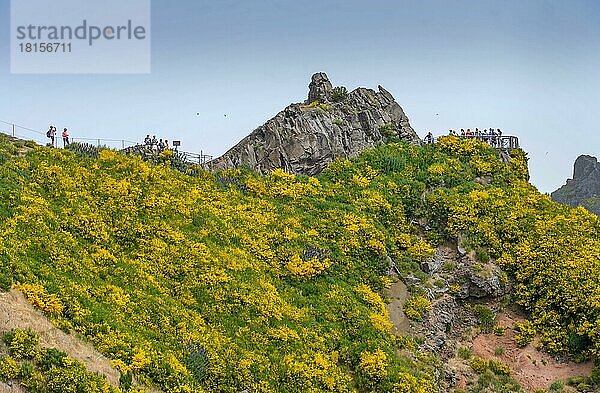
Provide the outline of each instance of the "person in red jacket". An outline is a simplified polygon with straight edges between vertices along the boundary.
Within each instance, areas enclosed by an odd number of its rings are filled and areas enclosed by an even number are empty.
[[[63,144],[65,148],[70,142],[69,141],[69,133],[67,128],[64,128],[63,133],[62,131]]]

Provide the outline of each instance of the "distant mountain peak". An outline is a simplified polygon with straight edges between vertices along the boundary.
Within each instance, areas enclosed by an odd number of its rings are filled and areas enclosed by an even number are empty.
[[[247,166],[260,173],[267,173],[277,168],[281,168],[291,173],[315,176],[336,158],[351,158],[357,156],[362,150],[379,145],[394,137],[419,145],[422,142],[410,125],[409,121],[403,110],[390,93],[379,85],[378,91],[365,88],[358,88],[348,93],[345,87],[334,87],[325,72],[319,72],[312,76],[309,86],[308,99],[303,103],[292,104],[255,130],[222,156],[212,161],[212,166],[217,170]]]
[[[565,185],[552,193],[552,197],[555,201],[572,206],[582,206],[595,213],[600,215],[600,164],[596,157],[588,155],[581,155],[576,160],[574,164],[573,179],[568,179]]]
[[[591,156],[587,155],[580,155],[576,160],[574,165],[574,169],[573,180],[580,180],[584,179],[594,172],[600,170],[600,165],[596,157]]]

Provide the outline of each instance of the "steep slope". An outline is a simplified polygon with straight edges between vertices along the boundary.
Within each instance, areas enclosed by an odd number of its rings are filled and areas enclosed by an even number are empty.
[[[573,178],[568,179],[566,185],[552,193],[553,200],[573,207],[582,206],[596,214],[600,214],[600,164],[596,158],[588,155],[582,155],[575,160]]]
[[[62,330],[74,331],[87,339],[125,375],[133,375],[140,385],[156,385],[166,392],[290,392],[321,391],[348,392],[425,392],[452,391],[458,384],[446,361],[455,354],[458,339],[474,329],[493,329],[503,303],[516,303],[531,321],[519,329],[519,343],[538,336],[539,344],[553,354],[594,359],[600,352],[600,301],[600,218],[583,210],[554,203],[528,183],[526,154],[516,149],[505,163],[494,149],[476,141],[445,136],[436,145],[418,146],[403,142],[389,143],[362,152],[355,160],[337,159],[317,178],[296,176],[275,169],[266,177],[242,168],[216,174],[200,171],[190,177],[169,168],[168,163],[156,166],[104,149],[97,159],[83,159],[68,151],[39,148],[20,158],[6,156],[0,167],[0,284],[3,289],[19,289]],[[519,391],[500,359],[471,358],[469,391]],[[26,383],[47,378],[36,373],[20,376]],[[407,285],[408,295],[391,281],[399,278]],[[384,299],[388,286],[393,300],[387,309]],[[592,389],[597,380],[586,377],[585,384]],[[400,306],[411,325],[398,313]]]
[[[56,328],[39,310],[34,309],[33,305],[28,302],[23,295],[16,290],[0,294],[0,326],[3,331],[15,329],[32,329],[40,335],[40,344],[49,348],[55,348],[64,352],[73,358],[83,363],[89,371],[98,373],[104,376],[111,385],[118,386],[120,374],[110,363],[107,359],[90,345],[83,342],[73,335],[69,335]]]
[[[377,91],[361,87],[347,94],[343,87],[333,88],[325,73],[316,73],[312,78],[309,88],[308,100],[303,104],[292,104],[256,130],[223,155],[212,163],[216,170],[246,166],[264,175],[277,167],[294,174],[315,175],[319,173],[336,158],[347,158],[356,157],[362,150],[384,143],[391,138],[398,138],[419,145],[420,140],[410,125],[408,119],[401,108],[389,92],[380,86]]]

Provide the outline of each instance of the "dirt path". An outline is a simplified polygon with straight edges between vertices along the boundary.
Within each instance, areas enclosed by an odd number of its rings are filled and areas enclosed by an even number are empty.
[[[400,335],[405,334],[411,331],[409,319],[405,315],[403,311],[403,306],[408,296],[408,290],[406,285],[400,280],[398,280],[392,284],[388,292],[388,295],[390,299],[390,303],[385,306],[389,314],[391,322],[393,323],[392,332],[395,335]]]
[[[0,293],[0,335],[15,328],[22,329],[30,328],[38,333],[40,337],[40,345],[44,347],[55,348],[67,353],[71,357],[84,363],[87,369],[92,372],[97,372],[105,376],[108,382],[114,386],[119,386],[120,373],[112,367],[108,359],[96,350],[89,344],[72,335],[67,334],[57,328],[39,311],[30,304],[20,292],[13,290],[7,293]],[[2,386],[0,386],[0,392],[2,392]],[[17,391],[13,389],[11,393]]]
[[[519,348],[516,344],[514,339],[515,333],[513,329],[514,324],[524,320],[520,317],[510,314],[501,314],[498,320],[498,325],[507,327],[505,336],[497,336],[493,334],[482,334],[476,337],[473,342],[473,351],[475,355],[486,359],[497,358],[509,366],[512,372],[512,377],[527,391],[532,392],[538,389],[547,389],[552,382],[558,380],[564,380],[574,376],[589,376],[593,367],[592,361],[580,364],[572,362],[558,360],[550,355],[539,351],[531,344],[524,348]],[[496,348],[503,348],[504,353],[499,356],[495,356]]]

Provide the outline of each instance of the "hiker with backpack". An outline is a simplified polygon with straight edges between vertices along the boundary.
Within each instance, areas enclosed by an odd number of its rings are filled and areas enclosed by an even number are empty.
[[[55,142],[56,128],[57,127],[51,126],[47,132],[46,135],[51,141],[51,145],[54,147]]]
[[[433,144],[434,142],[434,137],[431,131],[426,135],[425,139],[425,143],[428,144]]]

